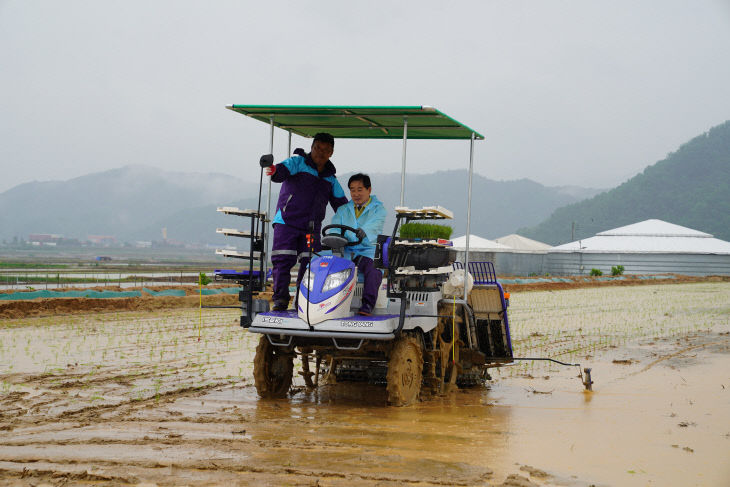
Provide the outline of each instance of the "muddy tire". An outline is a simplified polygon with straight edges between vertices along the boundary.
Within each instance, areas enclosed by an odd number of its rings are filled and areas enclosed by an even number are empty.
[[[302,353],[302,370],[298,373],[303,377],[306,388],[314,388],[315,384],[312,378],[316,374],[310,371],[309,362],[309,354]]]
[[[445,362],[443,375],[441,378],[441,382],[439,386],[438,394],[441,396],[445,396],[449,394],[453,391],[458,388],[457,382],[458,372],[457,366],[454,362],[451,354],[449,353],[448,358]]]
[[[423,354],[421,342],[417,337],[405,335],[398,339],[394,346],[389,359],[386,379],[387,384],[388,404],[395,406],[405,406],[415,403],[418,399],[423,379]]]
[[[291,386],[293,373],[293,354],[285,348],[271,345],[267,337],[263,334],[256,349],[254,360],[254,377],[255,385],[258,395],[263,398],[280,398],[286,396]]]

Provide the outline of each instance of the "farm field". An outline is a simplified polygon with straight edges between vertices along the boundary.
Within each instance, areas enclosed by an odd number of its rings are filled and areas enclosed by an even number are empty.
[[[120,485],[141,483],[163,485],[274,485],[349,486],[353,485],[624,486],[730,486],[730,283],[724,281],[677,284],[597,287],[547,291],[512,291],[510,318],[515,356],[552,358],[593,368],[594,392],[584,392],[577,369],[543,362],[517,362],[512,366],[494,370],[488,387],[460,390],[444,397],[429,397],[409,408],[386,408],[384,386],[344,383],[307,391],[300,380],[287,400],[258,400],[253,386],[252,361],[258,336],[239,329],[237,310],[200,310],[193,308],[102,312],[0,320],[0,485]]]

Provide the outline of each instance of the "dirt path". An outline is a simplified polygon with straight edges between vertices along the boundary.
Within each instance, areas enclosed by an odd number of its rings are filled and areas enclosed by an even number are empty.
[[[197,288],[193,286],[152,286],[148,288],[157,291],[172,289],[184,289],[187,295],[183,297],[153,297],[92,299],[88,298],[61,298],[14,301],[0,301],[0,319],[15,319],[32,317],[124,311],[150,311],[167,309],[200,307],[200,300]],[[704,282],[730,282],[730,276],[714,276],[700,277],[677,275],[663,275],[661,279],[648,279],[635,276],[625,276],[620,280],[600,280],[603,278],[575,277],[565,278],[571,282],[539,282],[519,284],[507,284],[503,287],[509,292],[542,291],[552,291],[600,287],[656,285]],[[237,295],[207,295],[202,297],[204,306],[239,305]],[[123,291],[140,290],[144,288],[122,288],[113,286],[90,288],[101,291]],[[271,299],[271,292],[261,293],[261,299]]]
[[[120,312],[0,321],[0,484],[17,485],[118,485],[138,483],[165,485],[410,485],[577,486],[600,485],[727,485],[730,433],[730,283],[699,283],[693,284],[608,288],[514,294],[511,314],[513,341],[517,355],[546,355],[594,367],[595,393],[584,393],[575,369],[539,363],[525,363],[495,371],[491,387],[462,390],[403,408],[385,408],[386,392],[382,385],[340,384],[306,392],[299,381],[291,398],[259,401],[252,386],[252,356],[258,336],[240,330],[236,310],[208,310],[201,318],[197,310],[179,309],[151,312]]]
[[[127,311],[144,311],[167,310],[179,308],[198,308],[201,303],[201,298],[198,294],[198,289],[194,287],[180,287],[155,286],[146,288],[155,291],[171,289],[182,290],[186,291],[186,296],[162,296],[156,297],[144,295],[140,297],[122,298],[60,298],[6,301],[0,301],[0,319],[13,319],[33,317]],[[234,294],[202,295],[202,306],[239,306],[238,296]],[[136,290],[140,291],[144,288],[122,288],[110,286],[90,289],[101,291],[129,291]],[[270,292],[260,294],[265,299],[270,299]]]

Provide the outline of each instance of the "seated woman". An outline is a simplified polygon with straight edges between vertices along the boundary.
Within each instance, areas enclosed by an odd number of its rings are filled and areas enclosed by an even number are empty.
[[[374,308],[380,284],[382,280],[382,272],[375,267],[373,262],[378,234],[382,233],[386,214],[385,208],[375,195],[371,195],[371,181],[368,175],[358,173],[349,178],[348,183],[351,199],[348,203],[339,207],[334,216],[332,222],[334,224],[346,225],[358,229],[362,229],[367,235],[359,245],[345,247],[344,256],[353,260],[359,271],[364,277],[364,284],[361,308],[357,314],[369,316]],[[356,237],[348,232],[346,237],[351,241],[357,241]]]

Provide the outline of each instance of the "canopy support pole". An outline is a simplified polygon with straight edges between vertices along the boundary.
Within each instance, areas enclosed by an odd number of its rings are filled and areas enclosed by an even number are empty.
[[[465,246],[464,269],[464,294],[463,299],[465,303],[467,300],[468,278],[469,250],[470,228],[471,209],[472,189],[473,165],[474,147],[475,135],[472,131],[470,142],[469,170],[468,177],[468,196],[467,213],[466,236]]]
[[[292,135],[291,131],[287,131],[288,133],[288,144],[287,157],[290,157],[291,155],[291,147]]]
[[[404,195],[405,181],[406,161],[407,139],[407,133],[408,123],[407,116],[404,116],[403,129],[403,138],[402,161],[401,183],[400,196],[400,206],[404,206]]]
[[[271,213],[271,177],[269,177],[268,185],[267,198],[266,227],[263,256],[269,255],[269,245],[271,228],[271,221],[273,220],[270,215]],[[270,138],[269,153],[273,155],[274,139],[274,117],[270,116]],[[263,268],[263,275],[266,276],[268,269],[268,258],[264,257]],[[264,276],[264,284],[266,278]]]

